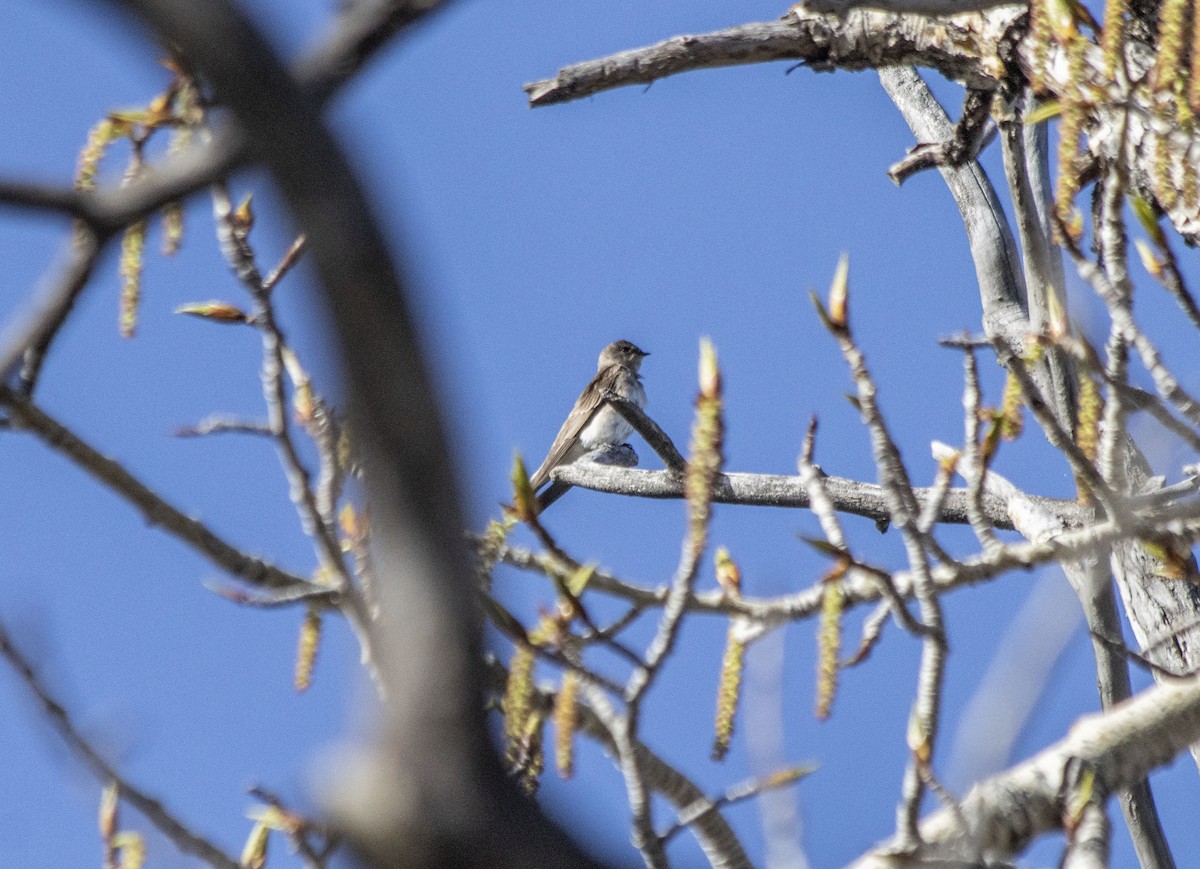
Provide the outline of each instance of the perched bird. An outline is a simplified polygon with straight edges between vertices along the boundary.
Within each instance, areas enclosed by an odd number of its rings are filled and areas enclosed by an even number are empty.
[[[632,432],[632,427],[618,412],[603,402],[603,395],[609,390],[641,407],[645,407],[646,395],[638,373],[643,358],[649,355],[630,342],[619,340],[606,346],[600,353],[596,375],[583,391],[558,433],[543,463],[529,479],[535,492],[550,480],[550,471],[559,466],[571,463],[598,448],[623,444]]]

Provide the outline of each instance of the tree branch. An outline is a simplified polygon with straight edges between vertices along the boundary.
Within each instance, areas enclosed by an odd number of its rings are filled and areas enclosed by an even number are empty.
[[[965,15],[941,20],[934,28],[922,17],[858,11],[844,18],[791,12],[779,21],[746,24],[705,34],[678,36],[645,48],[630,50],[563,68],[554,78],[523,85],[533,108],[579,99],[619,87],[649,83],[673,75],[694,70],[782,60],[800,61],[818,70],[859,70],[896,65],[919,65],[933,67],[947,77],[986,91],[998,86],[994,73],[995,49],[1003,32],[1025,11],[1024,7],[1008,6],[985,15]]]
[[[379,615],[373,631],[388,699],[373,743],[346,760],[332,802],[351,843],[364,860],[377,866],[412,867],[435,865],[581,867],[596,865],[507,780],[491,746],[480,703],[483,693],[479,629],[473,602],[474,577],[463,551],[456,468],[447,448],[446,430],[403,285],[360,188],[338,146],[321,121],[318,104],[299,89],[266,40],[228,0],[124,0],[194,63],[246,132],[306,237],[340,350],[350,398],[351,417],[363,454],[379,559]]]
[[[653,471],[588,463],[577,463],[556,468],[552,473],[553,479],[575,486],[604,493],[656,499],[683,499],[684,483],[668,471]],[[714,503],[795,508],[810,508],[809,496],[799,476],[741,473],[734,472],[718,475],[713,497]],[[885,494],[879,485],[826,475],[822,481],[837,511],[870,518],[885,529],[890,520]],[[969,524],[969,489],[956,488],[947,492],[936,518],[937,523]],[[1074,528],[1088,520],[1076,501],[1029,496],[1036,503]],[[1013,524],[1004,502],[986,494],[982,500],[985,519],[995,528],[1012,530]],[[924,505],[937,495],[933,488],[915,487],[913,491],[918,505]]]
[[[190,546],[217,566],[249,584],[301,593],[318,588],[309,582],[235,548],[202,523],[169,504],[114,460],[104,456],[72,432],[8,387],[0,386],[0,405],[5,407],[20,429],[29,431],[45,444],[66,457],[141,512],[149,524],[159,526]]]
[[[158,800],[150,796],[123,777],[79,731],[64,706],[51,695],[29,662],[13,643],[4,625],[0,624],[0,653],[36,699],[51,723],[65,742],[84,759],[87,766],[101,783],[117,782],[120,798],[136,809],[183,852],[195,855],[216,869],[238,869],[242,865],[227,855],[216,845],[181,822]]]
[[[975,786],[962,802],[961,813],[968,820],[965,832],[951,812],[942,810],[929,817],[919,826],[923,844],[918,859],[955,861],[980,851],[1006,857],[1020,853],[1036,836],[1063,827],[1063,795],[1069,792],[1064,780],[1073,761],[1081,761],[1094,769],[1099,783],[1111,792],[1134,784],[1156,768],[1170,762],[1180,751],[1200,738],[1200,679],[1192,677],[1155,686],[1107,712],[1083,717],[1072,726],[1066,738],[1032,758]],[[856,869],[892,867],[896,865],[885,845],[854,862]]]

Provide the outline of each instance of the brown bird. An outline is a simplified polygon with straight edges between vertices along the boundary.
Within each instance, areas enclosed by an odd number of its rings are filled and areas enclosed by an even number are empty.
[[[618,412],[603,402],[603,395],[609,390],[641,407],[645,407],[646,395],[638,373],[643,358],[649,355],[630,342],[619,340],[607,345],[599,356],[597,373],[581,394],[557,435],[544,461],[529,480],[535,492],[550,480],[550,471],[559,466],[572,463],[595,449],[623,444],[632,432],[632,427]]]

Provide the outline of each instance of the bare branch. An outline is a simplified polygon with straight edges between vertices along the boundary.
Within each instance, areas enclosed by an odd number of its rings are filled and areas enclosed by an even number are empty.
[[[1064,776],[1074,758],[1094,769],[1098,781],[1113,790],[1131,786],[1155,768],[1168,763],[1191,743],[1200,740],[1200,680],[1192,678],[1155,686],[1105,713],[1086,716],[1072,726],[1067,737],[1041,753],[1003,773],[976,785],[961,804],[962,815],[967,819],[969,835],[964,836],[958,821],[945,809],[925,819],[919,827],[923,846],[917,856],[923,859],[942,859],[953,862],[980,850],[1003,857],[1018,854],[1038,835],[1063,827]],[[859,869],[895,866],[886,845],[852,864]]]
[[[570,485],[605,493],[659,499],[680,499],[684,497],[683,483],[667,471],[652,471],[595,464],[576,463],[555,469],[554,478]],[[727,473],[718,477],[713,497],[714,503],[735,504],[747,506],[810,507],[810,500],[799,477],[767,474]],[[884,528],[891,521],[882,487],[835,476],[824,476],[823,484],[837,510],[871,519]],[[947,493],[936,518],[939,523],[966,524],[970,521],[968,508],[969,490],[956,487]],[[1039,505],[1058,516],[1069,526],[1081,525],[1085,518],[1076,501],[1031,496]],[[986,495],[983,499],[984,514],[991,527],[1010,530],[1014,527],[1003,503]],[[924,505],[937,495],[934,489],[919,487],[912,490],[918,505]]]
[[[944,166],[954,168],[974,159],[995,133],[995,127],[990,122],[990,114],[995,95],[994,90],[968,89],[965,99],[962,114],[950,137],[944,141],[935,143],[921,143],[913,147],[907,156],[889,169],[888,175],[898,187],[910,176],[926,169]]]
[[[983,327],[989,337],[1000,337],[1015,348],[1020,348],[1030,328],[1025,305],[1026,291],[1015,241],[994,188],[981,166],[975,160],[958,167],[938,167],[960,211],[974,263],[983,310]],[[946,114],[918,74],[911,68],[897,67],[879,70],[880,81],[905,119],[918,142],[943,142],[953,134],[953,128]]]
[[[234,576],[248,583],[269,588],[303,592],[313,588],[312,583],[238,550],[197,520],[186,515],[160,497],[113,459],[107,458],[33,404],[6,387],[0,386],[0,404],[6,407],[19,428],[33,433],[45,444],[66,457],[142,512],[149,524],[161,527]]]
[[[210,841],[192,830],[174,816],[162,803],[131,783],[120,774],[82,734],[75,725],[65,707],[52,696],[29,662],[15,646],[5,627],[0,623],[0,652],[38,702],[48,719],[64,741],[81,756],[90,770],[101,783],[116,782],[122,799],[141,813],[183,852],[195,855],[217,869],[238,869],[242,865],[230,857]]]
[[[992,57],[1000,36],[1025,9],[1010,6],[986,15],[962,15],[940,21],[932,28],[924,18],[873,12],[856,12],[845,18],[791,12],[779,21],[746,24],[706,34],[678,36],[645,48],[626,51],[561,69],[555,78],[524,85],[532,108],[584,98],[603,91],[636,84],[648,84],[665,77],[694,70],[782,60],[802,61],[820,70],[858,70],[896,65],[929,65],[947,77],[987,91],[998,84],[982,59]]]

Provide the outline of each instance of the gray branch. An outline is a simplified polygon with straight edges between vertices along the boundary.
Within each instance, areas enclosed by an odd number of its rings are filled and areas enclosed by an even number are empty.
[[[650,83],[669,76],[693,70],[786,60],[803,62],[819,70],[839,69],[852,71],[896,65],[920,65],[935,68],[945,76],[982,90],[992,90],[999,84],[982,60],[994,57],[995,47],[1004,31],[1025,9],[1011,5],[993,13],[942,20],[933,28],[923,17],[874,12],[855,12],[844,18],[791,12],[780,21],[751,23],[704,34],[678,36],[648,47],[626,51],[564,68],[553,78],[524,85],[531,108],[575,100],[614,88]]]
[[[605,493],[656,499],[683,499],[684,481],[667,471],[652,471],[581,462],[556,468],[552,473],[553,479],[575,486]],[[715,503],[793,508],[810,508],[809,496],[800,477],[768,474],[726,473],[718,477],[713,498]],[[891,519],[882,486],[826,475],[824,485],[837,510],[871,519],[885,527]],[[969,490],[953,489],[946,494],[937,517],[938,523],[969,524]],[[1033,501],[1069,526],[1077,526],[1087,519],[1076,501],[1034,497]],[[1003,500],[985,495],[983,505],[985,518],[995,528],[1010,529],[1014,527]],[[937,496],[935,489],[918,487],[913,489],[918,505],[924,505]]]
[[[1069,791],[1064,779],[1075,762],[1083,762],[1095,770],[1098,783],[1111,790],[1130,787],[1158,767],[1168,763],[1191,743],[1200,739],[1200,679],[1175,680],[1151,688],[1116,708],[1077,720],[1065,739],[1009,770],[976,785],[961,803],[961,816],[968,820],[965,831],[954,813],[944,809],[925,819],[919,827],[923,846],[915,858],[954,864],[982,851],[1000,857],[1016,855],[1040,835],[1063,827],[1063,795]],[[896,866],[886,844],[852,864],[859,869],[882,869]]]

